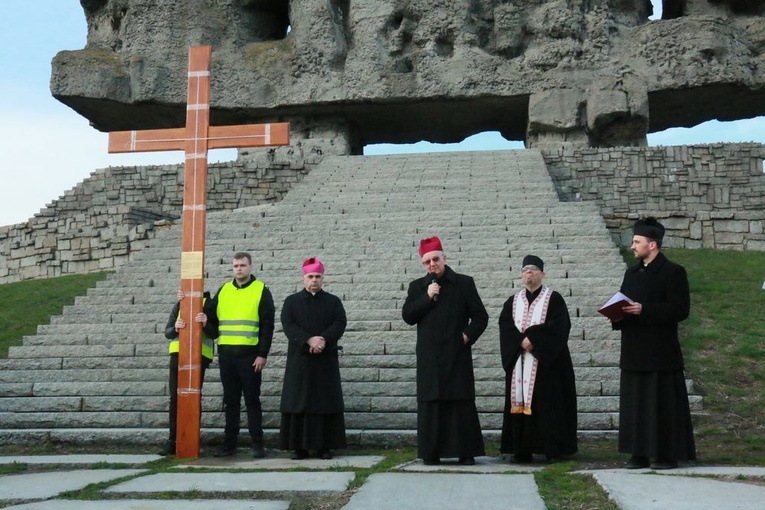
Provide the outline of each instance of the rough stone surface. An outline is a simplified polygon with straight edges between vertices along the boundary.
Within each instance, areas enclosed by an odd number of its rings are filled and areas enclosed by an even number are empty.
[[[2,500],[48,499],[66,491],[79,490],[90,484],[109,481],[120,478],[137,475],[145,471],[140,469],[122,469],[118,470],[82,470],[70,471],[64,476],[57,472],[44,472],[40,473],[8,475],[0,477],[0,492]]]
[[[763,170],[765,147],[761,144],[719,144],[677,147],[570,149],[544,151],[545,159],[558,191],[564,200],[579,201],[594,201],[598,205],[615,242],[624,245],[631,244],[632,226],[636,218],[652,215],[660,219],[667,229],[665,245],[671,247],[746,250],[762,250],[765,243],[763,228],[765,224],[765,174]]]
[[[422,509],[433,510],[444,508],[480,508],[490,510],[542,510],[546,508],[531,474],[506,475],[485,473],[481,474],[407,473],[377,473],[370,476],[361,491],[354,495],[344,508],[348,510],[376,510],[412,507],[412,502],[418,502],[415,506]]]
[[[87,45],[83,50],[60,52],[53,61],[52,94],[103,130],[169,127],[183,124],[187,47],[206,43],[213,46],[212,124],[225,124],[279,119],[325,126],[339,121],[352,127],[345,143],[358,155],[364,144],[381,142],[458,141],[477,132],[493,130],[536,147],[644,145],[646,133],[676,126],[691,126],[710,119],[730,120],[765,115],[765,3],[745,0],[664,0],[664,20],[648,20],[652,9],[649,0],[529,0],[510,2],[503,0],[380,0],[357,2],[346,0],[237,1],[91,0],[82,2],[88,25]],[[560,101],[567,103],[565,118],[548,120]],[[550,106],[540,107],[538,97],[552,98]]]
[[[82,182],[48,205],[27,222],[0,228],[0,283],[114,269],[124,264],[180,218],[183,199],[183,170],[180,164],[131,167],[111,167],[95,171]],[[339,124],[325,123],[320,129],[309,123],[292,123],[291,128],[292,145],[288,148],[241,150],[236,161],[209,165],[208,178],[207,211],[228,210],[277,202],[298,182],[327,155],[349,153],[349,148],[339,142],[347,137],[347,127]]]
[[[202,492],[245,492],[263,491],[276,492],[284,491],[299,492],[343,492],[356,474],[351,471],[326,472],[320,471],[308,472],[280,472],[200,473],[160,473],[137,478],[108,487],[104,492],[109,493],[153,493],[170,491],[175,492],[197,491]]]
[[[668,247],[765,250],[765,174],[763,170],[765,146],[754,143],[664,147],[571,148],[543,150],[545,161],[560,198],[567,201],[592,201],[597,204],[616,243],[628,243],[631,226],[638,215],[652,214],[662,219],[668,230]],[[182,172],[177,165],[138,167],[116,167],[98,171],[25,223],[0,228],[0,283],[118,268],[137,256],[140,251],[159,242],[180,216],[182,201]],[[334,144],[333,136],[348,131],[338,123],[330,131],[298,130],[287,159],[280,160],[276,149],[242,151],[236,162],[210,165],[207,211],[223,211],[276,203],[327,156],[348,153],[348,146]],[[573,119],[580,96],[573,94],[543,95],[545,105],[558,101],[558,109],[547,117],[547,122],[565,124],[566,118]],[[477,223],[488,221],[486,217],[470,220]],[[104,335],[100,326],[91,333]],[[380,318],[376,309],[368,318]],[[209,240],[219,234],[208,232]],[[358,166],[367,159],[359,157]]]
[[[505,300],[518,287],[517,270],[530,249],[547,261],[548,283],[564,295],[572,313],[571,349],[575,359],[577,380],[582,381],[580,431],[614,431],[619,371],[613,353],[618,339],[595,310],[617,289],[625,266],[594,203],[561,201],[538,149],[375,157],[328,156],[278,203],[207,214],[206,287],[214,291],[231,277],[231,255],[239,250],[252,252],[256,275],[269,285],[278,311],[285,297],[299,289],[299,261],[315,253],[328,263],[327,291],[342,297],[349,319],[340,362],[346,406],[345,419],[352,444],[411,444],[416,428],[415,331],[400,318],[408,282],[423,273],[416,254],[417,242],[432,231],[448,244],[449,262],[456,270],[473,276],[492,321],[473,352],[479,417],[487,437],[501,430],[505,388],[497,341],[497,318]],[[9,351],[9,359],[0,361],[0,442],[24,443],[41,441],[53,443],[110,444],[115,442],[158,443],[167,435],[167,342],[161,334],[177,290],[180,267],[177,262],[180,224],[168,228],[149,246],[45,325]],[[279,406],[287,343],[278,323],[262,387],[262,400],[268,444],[272,444],[280,422]],[[216,361],[205,376],[202,407],[203,444],[212,444],[222,437],[221,384]]]

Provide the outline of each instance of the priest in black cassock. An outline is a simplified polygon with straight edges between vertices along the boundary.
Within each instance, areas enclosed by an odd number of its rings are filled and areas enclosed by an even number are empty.
[[[344,308],[339,298],[323,290],[325,266],[319,259],[312,257],[303,262],[302,268],[304,289],[286,298],[281,311],[281,320],[284,332],[288,340],[288,349],[281,401],[280,448],[286,450],[295,450],[291,458],[295,460],[307,458],[310,450],[315,450],[320,459],[332,459],[332,449],[346,448],[345,418],[338,357],[338,342],[345,330],[347,321]]]
[[[457,458],[462,465],[475,464],[475,457],[486,454],[476,406],[472,357],[472,346],[488,326],[488,315],[471,277],[456,273],[449,267],[439,239],[433,237],[421,240],[419,252],[426,275],[411,282],[402,311],[402,317],[407,324],[417,325],[416,362],[417,422],[417,440],[418,456],[428,465],[439,464],[441,458]]]
[[[656,469],[671,469],[678,466],[678,461],[694,460],[696,456],[693,431],[684,372],[684,363],[678,336],[678,323],[686,319],[690,312],[690,292],[686,271],[682,266],[669,260],[661,251],[665,228],[654,218],[650,217],[635,223],[631,248],[638,263],[626,270],[620,291],[633,301],[621,309],[626,313],[623,318],[612,323],[614,329],[621,331],[619,436],[618,451],[632,454],[625,467],[629,469],[649,468]]]
[[[512,454],[511,461],[515,463],[532,463],[534,453],[544,454],[550,463],[565,455],[577,453],[577,407],[574,369],[567,343],[571,326],[566,303],[561,295],[542,283],[545,274],[543,259],[530,254],[523,259],[521,277],[524,288],[506,301],[499,319],[501,357],[506,376],[506,394],[500,452]]]

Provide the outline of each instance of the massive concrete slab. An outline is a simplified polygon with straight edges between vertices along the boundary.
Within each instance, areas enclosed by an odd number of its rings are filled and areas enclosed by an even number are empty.
[[[138,465],[157,460],[163,457],[156,455],[103,454],[77,454],[75,455],[33,455],[11,456],[0,456],[0,464],[7,464],[18,463],[40,465],[90,465],[98,463]]]
[[[765,500],[765,486],[734,482],[712,480],[707,478],[695,478],[679,475],[670,475],[651,473],[646,474],[634,473],[623,470],[592,471],[593,476],[622,510],[751,510],[763,508]]]
[[[749,466],[682,466],[670,471],[656,471],[649,468],[638,470],[624,471],[626,470],[603,470],[609,472],[613,471],[630,474],[639,474],[654,473],[662,475],[671,476],[683,475],[698,476],[731,477],[758,477],[765,478],[765,467]],[[591,474],[593,471],[578,471],[578,473]]]
[[[8,501],[51,498],[63,492],[81,489],[90,484],[104,482],[127,476],[135,475],[146,471],[137,469],[123,469],[113,470],[105,469],[103,470],[81,470],[7,475],[0,477],[0,500]]]
[[[419,459],[397,466],[396,469],[408,472],[419,472],[482,473],[531,473],[541,470],[546,465],[541,462],[534,464],[510,464],[507,459],[500,457],[496,457],[482,456],[475,459],[476,463],[472,466],[468,466],[459,464],[457,459],[442,459],[441,463],[437,465],[426,465]]]
[[[493,474],[447,474],[405,473],[372,474],[362,487],[343,508],[347,510],[388,510],[394,508],[416,508],[420,510],[441,510],[449,508],[480,508],[484,510],[546,510],[532,475],[526,474],[503,475]]]
[[[198,491],[203,492],[260,492],[264,491],[281,492],[343,492],[356,475],[352,472],[279,472],[275,473],[263,472],[239,473],[186,473],[163,473],[142,477],[109,487],[105,492],[114,493],[141,493]]]
[[[332,468],[341,468],[362,469],[371,468],[383,460],[384,456],[337,456],[329,460],[316,459],[312,458],[299,460],[292,460],[286,457],[259,459],[238,459],[230,457],[224,458],[207,457],[198,459],[177,467],[192,469],[196,468],[213,469],[227,469],[266,470],[270,471],[279,470],[304,469],[311,470],[326,470]]]
[[[290,502],[286,501],[245,500],[247,501],[227,500],[222,501],[210,500],[124,500],[94,501],[80,501],[48,500],[48,501],[32,503],[7,507],[6,510],[102,510],[107,505],[110,510],[176,510],[180,508],[184,510],[288,510]]]

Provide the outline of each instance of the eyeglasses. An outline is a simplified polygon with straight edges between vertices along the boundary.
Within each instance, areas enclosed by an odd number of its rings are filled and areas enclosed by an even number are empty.
[[[441,257],[439,256],[435,256],[428,260],[423,260],[422,263],[425,267],[431,264],[437,264],[441,261]]]
[[[521,268],[521,273],[525,272],[542,271],[536,266],[532,265],[528,265]]]

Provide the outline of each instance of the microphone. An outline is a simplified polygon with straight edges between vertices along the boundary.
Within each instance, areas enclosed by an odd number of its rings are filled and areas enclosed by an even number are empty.
[[[431,275],[432,277],[431,283],[437,283],[437,278],[434,276],[436,275]],[[439,294],[435,294],[433,298],[433,301],[436,302],[438,301]]]

